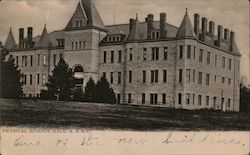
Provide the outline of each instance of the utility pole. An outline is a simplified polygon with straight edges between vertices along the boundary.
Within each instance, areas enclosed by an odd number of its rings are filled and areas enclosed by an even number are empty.
[[[250,87],[250,0],[248,0],[249,2],[249,72],[248,83]]]

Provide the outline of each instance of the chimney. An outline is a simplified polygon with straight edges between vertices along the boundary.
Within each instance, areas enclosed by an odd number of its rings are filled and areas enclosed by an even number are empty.
[[[131,31],[133,24],[134,19],[130,19],[130,31]]]
[[[32,35],[33,31],[33,28],[32,27],[28,27],[28,48],[33,48],[32,36],[33,34]]]
[[[223,33],[222,35],[223,31],[223,27],[220,25],[218,25],[218,44],[217,44],[219,48],[221,45],[221,41],[222,37]]]
[[[19,47],[20,49],[24,48],[24,28],[20,28],[19,31]]]
[[[147,31],[148,35],[148,39],[151,39],[151,31],[153,28],[154,17],[153,14],[149,14],[147,18],[148,32]]]
[[[166,13],[161,13],[160,16],[160,38],[166,38]]]
[[[205,41],[205,37],[207,32],[207,18],[203,17],[202,20],[202,40]]]
[[[234,46],[233,48],[234,45],[235,39],[235,32],[231,31],[230,34],[230,48],[233,53]]]
[[[194,14],[194,30],[198,38],[199,38],[199,31],[200,19],[200,15],[198,14]]]
[[[224,39],[227,40],[229,39],[229,30],[228,29],[224,29]]]
[[[212,21],[210,21],[209,24],[209,33],[213,35],[214,37],[215,31],[215,23]]]

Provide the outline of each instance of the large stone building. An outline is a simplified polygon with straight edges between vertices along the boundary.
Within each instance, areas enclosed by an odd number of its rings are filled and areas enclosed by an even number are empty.
[[[204,17],[200,18],[199,14],[194,14],[194,22],[193,27],[186,11],[180,27],[177,27],[167,23],[167,16],[164,12],[160,14],[160,21],[154,21],[154,15],[149,14],[144,22],[139,22],[138,19],[130,19],[129,24],[122,24],[105,26],[92,0],[81,0],[78,5],[75,12],[67,25],[65,29],[48,33],[45,26],[41,36],[33,37],[31,27],[28,28],[27,37],[24,37],[24,28],[19,28],[19,43],[16,45],[11,29],[5,45],[9,50],[11,55],[16,59],[16,63],[23,74],[23,90],[26,97],[30,97],[39,96],[41,89],[46,89],[45,84],[54,67],[58,62],[60,57],[63,57],[68,64],[72,67],[78,80],[75,86],[83,89],[90,76],[96,81],[104,74],[111,84],[117,96],[117,103],[122,103],[168,107],[190,109],[212,109],[232,111],[239,111],[240,53],[235,42],[235,33],[219,25],[215,34],[215,23]]]

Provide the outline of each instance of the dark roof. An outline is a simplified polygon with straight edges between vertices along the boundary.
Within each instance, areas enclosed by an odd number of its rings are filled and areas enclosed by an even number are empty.
[[[128,24],[119,24],[117,25],[110,25],[106,26],[107,31],[108,29],[108,34],[115,34],[120,31],[120,32],[124,32],[122,33],[128,36],[129,34],[129,29],[130,25]],[[167,23],[166,26],[167,33],[167,37],[176,37],[177,31],[178,33],[178,29],[177,27]],[[142,39],[147,39],[147,22],[139,22],[140,32],[141,30],[142,35]],[[160,26],[160,22],[158,21],[154,21],[154,27],[158,27]]]
[[[16,43],[12,32],[12,28],[10,28],[10,31],[7,39],[5,43],[5,48],[9,49],[13,49],[16,48]]]
[[[40,47],[38,48],[44,47],[48,47],[52,45],[52,43],[49,36],[47,31],[46,26],[45,26],[41,36],[37,42],[35,43],[35,47]]]
[[[81,0],[78,4],[76,10],[68,24],[67,23],[66,30],[75,29],[77,28],[72,25],[74,25],[73,22],[78,20],[81,19],[84,21],[86,21],[86,23],[83,23],[83,27],[99,28],[105,30],[105,27],[103,22],[92,0]]]
[[[141,30],[138,20],[136,19],[137,20],[132,20],[132,25],[131,30],[128,36],[127,40],[129,41],[133,41],[142,39],[143,35],[141,31]]]
[[[196,37],[196,34],[195,33],[192,25],[188,15],[187,12],[186,13],[183,19],[180,27],[176,36],[177,38],[186,37]]]

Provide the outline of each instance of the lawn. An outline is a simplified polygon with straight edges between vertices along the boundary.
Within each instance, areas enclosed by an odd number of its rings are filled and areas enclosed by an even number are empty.
[[[230,131],[235,130],[246,131],[250,131],[250,113],[224,113],[216,111],[203,110],[195,111],[170,109],[168,108],[146,107],[142,106],[120,105],[101,104],[91,103],[62,102],[50,101],[42,101],[24,100],[20,101],[0,99],[0,108],[1,126],[13,126],[36,127],[79,127],[83,128],[107,130],[111,129],[116,130],[130,130],[145,131],[168,130],[188,131],[193,130],[197,131],[201,130],[212,131]]]

